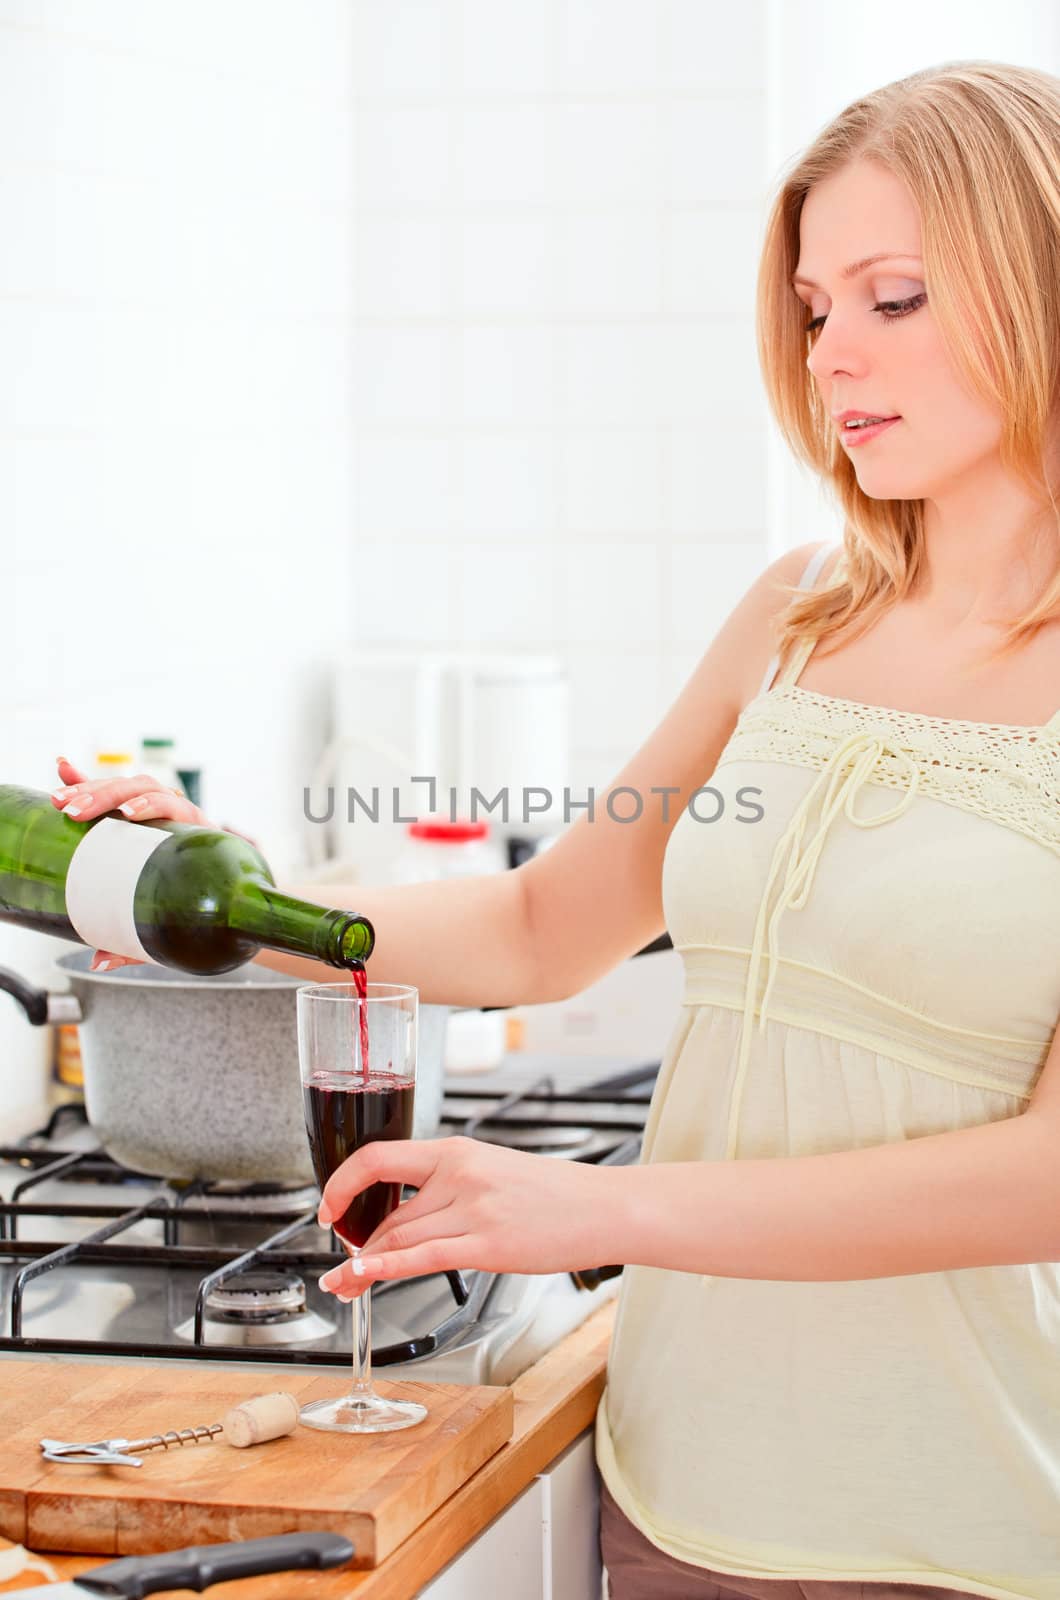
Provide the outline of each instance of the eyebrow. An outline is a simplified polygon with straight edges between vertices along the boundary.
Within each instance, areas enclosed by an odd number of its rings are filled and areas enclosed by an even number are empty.
[[[910,254],[884,252],[876,254],[855,262],[842,269],[840,276],[843,280],[851,279],[871,265],[883,260],[897,260],[922,261],[921,257]],[[790,282],[794,285],[799,284],[815,288],[821,286],[806,278],[794,274]]]

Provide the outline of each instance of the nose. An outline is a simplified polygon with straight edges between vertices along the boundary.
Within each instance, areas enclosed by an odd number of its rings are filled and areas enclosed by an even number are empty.
[[[857,341],[833,310],[816,336],[806,361],[807,369],[819,383],[825,383],[836,375],[859,376],[865,373],[867,365],[866,357],[858,348]]]

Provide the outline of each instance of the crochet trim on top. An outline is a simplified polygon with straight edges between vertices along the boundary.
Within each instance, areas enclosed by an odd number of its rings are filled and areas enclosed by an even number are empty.
[[[835,745],[855,732],[878,737],[879,747],[868,781],[903,792],[909,788],[911,769],[917,772],[920,793],[1015,830],[1060,855],[1060,727],[1057,716],[1044,726],[992,724],[951,719],[863,704],[802,689],[796,683],[783,683],[759,693],[743,710],[716,768],[738,761],[779,761],[820,771],[835,754]]]

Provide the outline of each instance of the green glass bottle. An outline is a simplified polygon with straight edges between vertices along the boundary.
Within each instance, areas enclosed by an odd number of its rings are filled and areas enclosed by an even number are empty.
[[[245,963],[265,946],[348,968],[366,961],[374,945],[374,929],[365,917],[303,901],[280,892],[263,857],[248,841],[222,830],[159,819],[133,824],[114,812],[84,823],[62,814],[43,791],[0,785],[0,919],[121,955],[202,975],[223,973]]]

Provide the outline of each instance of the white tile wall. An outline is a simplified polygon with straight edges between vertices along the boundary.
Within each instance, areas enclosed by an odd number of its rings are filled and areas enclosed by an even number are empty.
[[[87,760],[96,742],[129,741],[153,730],[173,733],[205,768],[207,809],[261,839],[277,872],[300,853],[301,788],[327,731],[327,660],[349,631],[354,411],[364,380],[353,361],[356,42],[366,13],[344,0],[157,0],[0,0],[0,536],[5,573],[15,598],[15,629],[0,629],[0,779],[50,788],[57,753]],[[44,1042],[0,994],[0,1118],[39,1098]],[[59,943],[3,926],[0,959],[46,982]],[[390,259],[427,258],[425,241],[391,238]],[[404,379],[425,392],[420,348]],[[403,62],[420,30],[412,23],[398,53]],[[386,366],[373,390],[385,416]],[[391,273],[377,250],[376,285]]]
[[[652,729],[739,594],[767,558],[766,420],[754,345],[753,292],[766,179],[765,0],[732,9],[694,0],[435,0],[361,0],[357,12],[357,210],[358,634],[367,642],[553,648],[566,662],[572,682],[572,786],[606,782]],[[375,587],[401,552],[401,583]]]

